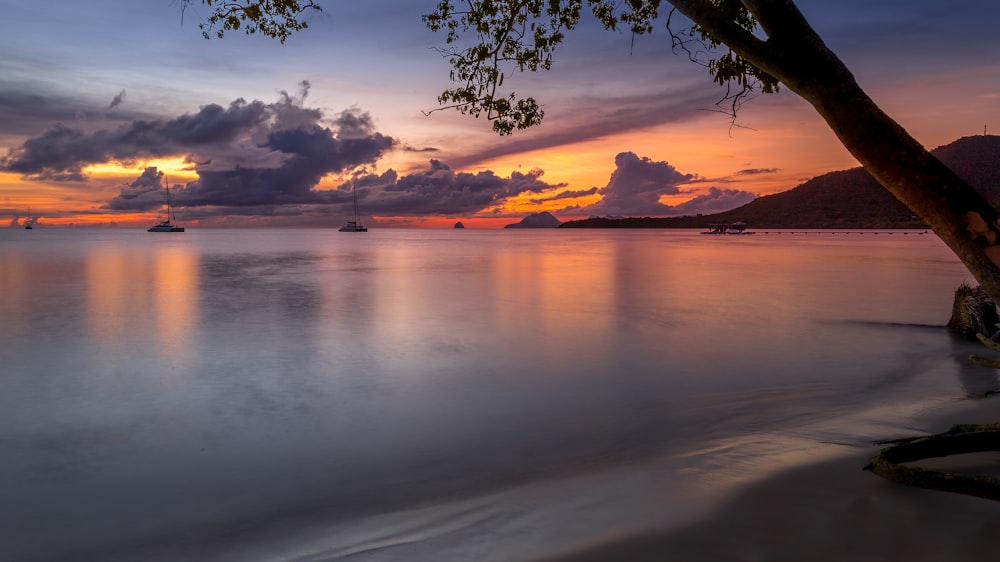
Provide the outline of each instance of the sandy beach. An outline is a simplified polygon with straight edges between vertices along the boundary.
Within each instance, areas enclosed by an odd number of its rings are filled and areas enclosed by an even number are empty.
[[[711,561],[716,562],[789,561],[1000,561],[1000,503],[978,498],[897,485],[861,469],[878,447],[874,447],[836,459],[789,470],[750,486],[727,501],[707,517],[682,529],[635,536],[598,544],[551,559],[545,562],[666,561]],[[930,433],[945,431],[956,423],[994,423],[1000,420],[1000,396],[962,403],[922,420],[920,429]],[[954,470],[976,462],[987,465],[975,467],[995,475],[1000,468],[1000,454],[990,453],[926,461],[923,465],[946,462]]]

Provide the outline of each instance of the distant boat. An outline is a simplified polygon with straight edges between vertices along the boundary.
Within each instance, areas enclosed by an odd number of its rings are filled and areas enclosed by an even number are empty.
[[[175,219],[172,210],[169,187],[166,187],[166,196],[167,200],[166,205],[166,217],[160,222],[147,230],[149,232],[183,232],[185,231],[184,227],[178,226],[174,223]]]
[[[354,212],[354,221],[349,221],[339,229],[339,232],[367,232],[367,228],[359,223],[359,219],[357,202],[356,187],[354,182],[352,179],[352,189]]]
[[[24,227],[26,229],[33,229],[32,219],[31,216],[30,209],[29,207],[28,214]]]
[[[348,221],[339,230],[339,232],[367,232],[367,227],[357,224],[357,221]]]

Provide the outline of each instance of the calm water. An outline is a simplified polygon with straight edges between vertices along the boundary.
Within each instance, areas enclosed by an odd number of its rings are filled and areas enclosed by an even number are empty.
[[[711,237],[684,231],[375,230],[363,235],[324,230],[192,230],[181,235],[119,230],[0,230],[0,535],[0,560],[36,560],[528,560],[601,537],[689,521],[754,477],[905,433],[919,415],[997,386],[995,372],[963,362],[975,346],[955,341],[944,332],[954,288],[970,277],[937,237],[912,232]]]

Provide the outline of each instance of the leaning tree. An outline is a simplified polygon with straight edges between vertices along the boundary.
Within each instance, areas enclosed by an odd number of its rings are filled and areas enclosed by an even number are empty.
[[[951,248],[995,302],[1000,302],[1000,224],[997,213],[982,195],[943,164],[890,117],[863,91],[846,65],[825,44],[791,0],[440,0],[433,12],[422,17],[429,29],[445,33],[444,55],[450,60],[452,86],[437,98],[443,107],[490,119],[494,130],[503,135],[539,124],[544,114],[534,98],[504,90],[504,79],[517,72],[546,70],[551,67],[555,50],[588,13],[610,30],[625,28],[638,35],[654,32],[664,4],[669,5],[665,26],[677,50],[704,64],[714,80],[725,87],[733,112],[747,95],[755,91],[770,93],[783,86],[811,104],[856,159],[881,184],[923,220]],[[321,9],[316,0],[199,0],[213,11],[200,25],[205,37],[222,37],[228,31],[259,33],[284,41],[293,33],[306,27],[305,13]],[[670,24],[677,13],[693,23],[681,30]],[[198,0],[183,0],[185,6]]]

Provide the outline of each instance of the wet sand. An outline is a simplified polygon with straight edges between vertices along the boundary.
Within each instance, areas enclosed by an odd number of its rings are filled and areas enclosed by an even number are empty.
[[[792,469],[750,486],[728,500],[706,518],[684,528],[613,540],[552,558],[545,562],[760,561],[909,561],[1000,561],[1000,502],[898,485],[863,470],[877,446],[830,461]],[[988,399],[967,402],[922,421],[919,428],[929,433],[942,432],[957,423],[995,423],[1000,420],[1000,395]],[[1000,464],[1000,455],[985,452],[987,470],[994,476]],[[950,457],[953,470],[976,458],[976,454]]]

